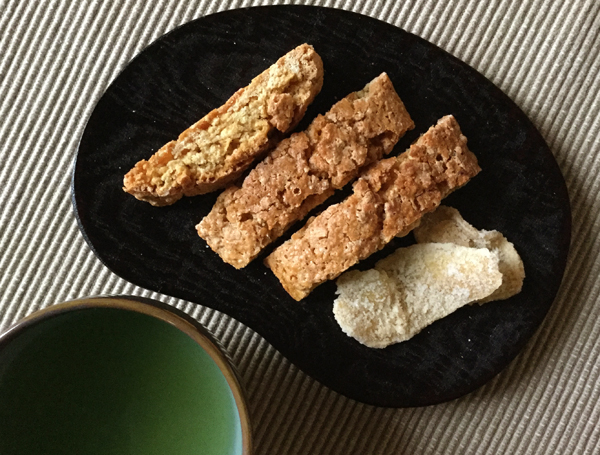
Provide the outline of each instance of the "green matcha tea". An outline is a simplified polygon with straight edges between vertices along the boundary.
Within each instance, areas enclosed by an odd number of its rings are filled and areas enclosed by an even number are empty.
[[[240,420],[234,399],[225,378],[209,355],[189,337],[168,323],[143,314],[119,309],[97,308],[64,313],[31,327],[0,348],[0,455],[66,454],[139,455],[224,455],[241,453],[242,441]]]

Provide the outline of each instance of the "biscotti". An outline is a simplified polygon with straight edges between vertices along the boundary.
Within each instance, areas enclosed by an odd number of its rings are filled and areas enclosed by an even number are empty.
[[[502,274],[502,285],[490,295],[477,301],[481,304],[490,301],[507,299],[521,292],[525,276],[524,265],[513,244],[506,239],[501,233],[495,230],[490,231],[477,229],[463,219],[459,211],[452,207],[440,206],[433,212],[425,215],[420,224],[413,233],[418,243],[451,243],[468,247],[479,248],[486,248],[498,255],[499,259],[499,269]]]
[[[387,75],[383,73],[368,84],[363,90],[353,93],[339,101],[324,115],[319,115],[304,132],[296,133],[279,144],[245,179],[241,186],[230,186],[218,198],[212,210],[197,226],[198,233],[223,260],[237,268],[244,267],[258,255],[262,249],[280,236],[295,222],[303,218],[314,208],[357,176],[361,169],[388,154],[397,142],[414,124]]]
[[[423,214],[433,211],[445,196],[465,184],[480,171],[476,158],[467,147],[467,140],[453,116],[446,116],[424,134],[405,152],[399,156],[379,161],[366,171],[353,185],[353,194],[341,203],[331,206],[319,215],[309,220],[306,225],[267,257],[265,263],[273,271],[289,294],[297,300],[304,298],[319,284],[335,278],[347,269],[385,246],[393,237],[406,235],[418,224]]]
[[[472,248],[449,243],[424,243],[401,248],[376,264],[375,268],[364,271],[351,270],[341,275],[336,282],[338,298],[334,302],[333,309],[334,317],[344,332],[366,346],[380,348],[410,339],[433,322],[446,316],[463,306],[491,295],[503,283],[497,254],[485,248]]]
[[[148,160],[139,161],[124,177],[124,190],[137,198],[157,206],[172,204],[183,196],[192,196],[209,192],[224,187],[239,176],[254,161],[262,156],[282,136],[276,132],[284,133],[290,130],[300,121],[309,105],[321,89],[323,82],[323,65],[320,57],[310,45],[304,44],[286,54],[270,67],[252,80],[248,86],[240,89],[222,106],[212,111],[181,134],[177,140],[167,143]]]

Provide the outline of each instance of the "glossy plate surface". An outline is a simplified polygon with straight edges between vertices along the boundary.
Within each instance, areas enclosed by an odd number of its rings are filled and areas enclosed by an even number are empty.
[[[563,275],[570,239],[570,208],[564,180],[550,150],[523,112],[504,94],[476,71],[428,42],[391,25],[350,12],[317,7],[281,6],[235,10],[204,17],[168,33],[140,53],[111,84],[97,105],[82,136],[73,174],[73,199],[77,218],[86,240],[104,264],[121,277],[145,288],[202,304],[228,314],[254,329],[297,366],[330,388],[356,400],[380,406],[400,407],[428,405],[450,400],[478,388],[508,365],[539,326],[555,297]],[[325,71],[324,87],[296,130],[303,130],[317,114],[326,112],[333,103],[386,71],[415,122],[417,128],[401,139],[392,154],[399,154],[446,113],[455,115],[483,169],[479,176],[443,202],[459,209],[466,220],[480,229],[498,229],[515,245],[524,261],[527,276],[522,293],[506,301],[464,308],[431,326],[409,341],[380,350],[369,349],[341,333],[331,311],[336,289],[333,282],[322,285],[300,304],[292,300],[261,260],[303,224],[298,224],[241,272],[222,262],[196,234],[194,226],[210,211],[217,193],[185,199],[169,207],[155,208],[121,191],[123,175],[139,160],[145,158],[225,100],[290,49],[304,42],[312,44],[323,59]],[[400,246],[415,242],[411,235],[396,241],[358,266],[365,270]],[[343,194],[337,194],[329,203],[339,201]]]

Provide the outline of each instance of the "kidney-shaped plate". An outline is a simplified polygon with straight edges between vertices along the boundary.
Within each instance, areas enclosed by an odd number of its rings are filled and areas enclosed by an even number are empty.
[[[202,304],[228,314],[255,330],[298,367],[333,390],[365,403],[393,407],[429,405],[453,399],[476,389],[502,370],[516,356],[544,318],[558,290],[564,270],[570,238],[570,206],[563,177],[547,145],[523,112],[502,92],[472,68],[433,45],[392,25],[350,12],[320,7],[274,6],[229,11],[200,18],[165,35],[137,55],[107,89],[92,113],[80,143],[73,176],[73,203],[83,235],[102,262],[117,275],[144,288]],[[194,226],[209,212],[218,194],[186,198],[169,207],[155,208],[121,191],[123,176],[138,160],[144,159],[225,100],[289,50],[306,41],[322,56],[325,70],[324,87],[296,130],[303,130],[317,114],[326,112],[335,101],[362,87],[380,73],[387,72],[417,127],[400,140],[392,154],[400,153],[446,113],[455,115],[483,172],[444,202],[459,209],[467,221],[481,229],[498,229],[514,244],[522,257],[527,274],[522,293],[508,300],[464,308],[430,326],[411,340],[379,350],[368,348],[343,334],[331,313],[336,284],[325,283],[299,304],[289,297],[263,262],[265,256],[303,224],[299,223],[249,266],[239,271],[222,262],[197,235]],[[378,254],[359,264],[360,269],[372,267],[375,261],[414,241],[411,235],[394,241]]]

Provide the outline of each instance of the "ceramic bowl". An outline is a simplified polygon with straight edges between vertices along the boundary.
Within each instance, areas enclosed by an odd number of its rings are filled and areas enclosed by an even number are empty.
[[[247,455],[251,453],[251,432],[247,408],[241,386],[234,369],[216,340],[195,320],[179,310],[162,303],[138,297],[96,297],[61,303],[32,314],[15,324],[0,336],[0,423],[0,453],[5,454],[76,454],[220,454]]]

